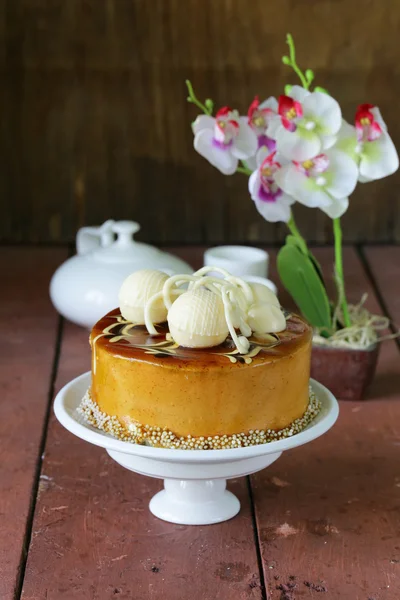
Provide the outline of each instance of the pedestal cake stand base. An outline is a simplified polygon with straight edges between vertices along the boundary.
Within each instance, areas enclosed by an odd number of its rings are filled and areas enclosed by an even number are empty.
[[[151,512],[157,517],[166,521],[181,524],[203,525],[221,522],[234,517],[240,510],[240,503],[236,496],[226,489],[226,479],[220,479],[199,481],[164,479],[164,489],[156,494],[151,500],[149,506]]]
[[[235,516],[240,510],[240,502],[226,487],[226,480],[251,474],[267,467],[278,459],[284,450],[288,450],[309,442],[324,434],[335,423],[339,412],[337,400],[326,388],[314,380],[310,382],[314,392],[320,400],[322,405],[321,411],[305,430],[291,437],[265,444],[240,448],[217,450],[186,450],[155,448],[118,440],[88,425],[76,410],[90,384],[90,373],[85,373],[64,386],[55,399],[54,406],[56,417],[65,428],[82,439],[106,449],[111,458],[128,470],[148,476],[164,480],[164,489],[156,494],[150,501],[150,511],[158,518],[175,523],[189,525],[201,525],[212,524],[227,520]]]

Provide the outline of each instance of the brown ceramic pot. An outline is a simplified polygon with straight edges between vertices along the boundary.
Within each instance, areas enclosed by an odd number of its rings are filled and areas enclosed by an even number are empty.
[[[354,400],[362,400],[366,390],[374,376],[379,352],[380,344],[377,344],[368,350],[355,350],[339,348],[334,348],[327,346],[313,345],[311,365],[311,376],[324,385],[339,399]]]

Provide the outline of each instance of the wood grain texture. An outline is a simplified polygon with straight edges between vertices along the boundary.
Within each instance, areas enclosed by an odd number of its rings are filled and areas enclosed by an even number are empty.
[[[314,68],[319,84],[329,89],[341,103],[345,117],[352,121],[356,104],[367,101],[379,104],[395,142],[400,143],[400,124],[396,114],[399,91],[399,48],[394,42],[400,25],[400,3],[368,0],[313,0],[306,4],[292,0],[231,0],[185,0],[102,0],[0,0],[0,67],[2,71],[0,144],[3,169],[0,178],[2,205],[0,239],[18,241],[70,241],[81,224],[99,224],[108,218],[133,218],[143,225],[143,238],[154,242],[207,243],[226,241],[274,242],[283,238],[284,226],[265,224],[249,198],[245,176],[224,177],[193,152],[190,125],[197,110],[186,103],[185,78],[191,78],[200,97],[213,96],[217,107],[229,103],[245,112],[256,92],[261,98],[280,93],[285,83],[295,81],[289,70],[281,64],[287,30],[294,33],[301,65]],[[346,240],[400,241],[399,197],[396,192],[400,180],[398,175],[357,189],[343,224]],[[319,211],[295,207],[300,226],[308,239],[319,241],[331,240],[330,221]]]
[[[247,492],[241,479],[233,484],[244,508],[238,518],[218,526],[195,528],[175,526],[154,519],[147,511],[148,500],[160,486],[159,482],[129,473],[117,465],[102,451],[76,439],[60,427],[52,416],[49,430],[22,596],[23,600],[52,600],[136,598],[190,598],[199,599],[262,598],[259,582]],[[396,600],[400,594],[397,572],[400,560],[398,494],[400,483],[398,471],[399,423],[399,355],[395,342],[389,342],[382,347],[377,380],[370,393],[370,401],[362,403],[342,402],[340,420],[327,435],[313,443],[286,454],[274,466],[251,478],[269,600],[283,600],[285,592],[275,587],[295,583],[294,598],[323,598],[327,600]],[[89,367],[88,332],[68,324],[64,332],[57,388]],[[354,250],[346,249],[345,264],[350,300],[356,302],[364,291],[370,291],[369,306],[374,311],[381,310]],[[201,266],[204,247],[176,248],[171,249],[195,267]],[[316,251],[328,277],[333,253],[329,248]],[[328,590],[321,594],[304,585],[304,580]],[[274,260],[275,252],[271,252],[271,277],[276,279]],[[281,291],[281,301],[289,306],[288,297]],[[380,285],[385,298],[392,296]]]
[[[391,319],[397,328],[400,323],[400,295],[398,291],[398,283],[400,280],[400,247],[396,246],[386,246],[384,247],[366,247],[364,250],[365,256],[369,265],[370,269]]]
[[[36,250],[12,248],[2,248],[0,252],[1,291],[0,312],[0,448],[1,455],[0,470],[0,599],[13,600],[19,576],[20,562],[26,549],[25,537],[36,480],[37,465],[40,458],[40,449],[47,409],[50,400],[52,367],[55,355],[58,324],[58,317],[52,308],[48,294],[49,280],[54,270],[67,254],[64,250]]]
[[[76,438],[61,427],[52,415],[50,423],[45,455],[22,596],[23,600],[56,600],[91,599],[95,600],[181,598],[227,600],[234,598],[261,600],[261,590],[248,493],[245,479],[230,482],[229,487],[239,496],[242,506],[240,515],[232,521],[208,527],[185,527],[162,522],[151,515],[148,509],[148,501],[162,486],[161,482],[126,471],[114,462],[105,452]],[[56,388],[89,368],[88,331],[67,324],[63,338]]]
[[[369,392],[370,400],[359,403],[346,401],[341,403],[339,420],[330,432],[314,442],[287,453],[271,467],[251,477],[265,577],[271,600],[281,600],[284,596],[277,586],[296,583],[293,597],[309,598],[322,597],[327,600],[367,600],[371,599],[390,600],[400,597],[400,584],[398,574],[400,556],[399,475],[398,470],[400,406],[400,364],[397,345],[392,341],[385,344],[381,351],[377,377]],[[372,311],[380,312],[380,308],[359,259],[351,248],[345,251],[345,265],[350,301],[357,302],[364,291],[369,292],[368,306]],[[318,250],[316,254],[327,273],[330,265],[331,250]],[[306,586],[304,582],[322,586],[327,592],[319,594]]]

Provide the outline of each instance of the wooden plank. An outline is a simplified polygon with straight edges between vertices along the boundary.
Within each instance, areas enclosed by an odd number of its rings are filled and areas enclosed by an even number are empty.
[[[23,600],[69,600],[87,598],[102,600],[114,598],[191,598],[198,600],[239,598],[257,600],[262,599],[250,503],[245,479],[230,482],[229,487],[239,496],[242,506],[240,515],[232,521],[210,527],[185,527],[162,522],[149,514],[148,501],[161,486],[161,482],[126,471],[109,458],[105,451],[79,440],[63,429],[51,416],[44,461],[22,596]],[[89,368],[88,332],[67,323],[63,338],[56,388]],[[199,260],[199,252],[191,256],[183,251],[182,258]]]
[[[0,474],[0,599],[12,600],[18,586],[19,570],[24,561],[26,532],[31,510],[32,496],[37,480],[37,470],[41,452],[41,444],[51,389],[51,377],[56,348],[58,317],[52,308],[48,294],[48,286],[51,275],[61,261],[67,257],[66,249],[8,248],[0,248],[0,270],[2,277],[0,312],[0,345],[1,349],[0,372],[0,447],[1,451]]]
[[[386,246],[380,247],[372,246],[364,248],[364,252],[379,291],[383,299],[389,315],[397,328],[400,323],[400,296],[398,288],[398,283],[400,280],[400,246]]]
[[[366,247],[364,251],[370,271],[387,312],[387,316],[391,319],[393,327],[399,327],[400,321],[400,306],[398,286],[400,270],[400,248],[395,246],[389,246],[387,247]],[[399,337],[395,342],[386,343],[382,345],[380,360],[377,376],[371,390],[371,395],[386,395],[395,397],[399,388],[400,378],[398,372],[398,358],[393,348],[396,343],[399,347]]]
[[[315,598],[318,594],[313,586],[320,586],[327,591],[320,598],[345,600],[394,599],[400,597],[400,583],[398,572],[400,559],[398,498],[400,483],[398,468],[400,405],[399,377],[400,373],[398,349],[392,340],[383,346],[378,367],[378,375],[367,402],[340,402],[341,413],[338,422],[330,432],[317,441],[284,454],[274,465],[251,478],[265,578],[270,599]],[[380,308],[359,259],[352,249],[345,249],[345,263],[349,300],[357,303],[365,290],[369,293],[368,306],[372,310],[380,313]],[[332,253],[329,248],[315,252],[327,274],[330,267]],[[292,597],[290,587],[276,588],[296,584]]]
[[[142,223],[144,239],[162,243],[248,241],[271,243],[284,238],[285,228],[263,222],[248,195],[245,176],[224,177],[193,151],[190,124],[198,111],[186,103],[185,78],[190,77],[200,98],[213,97],[217,107],[231,104],[244,114],[256,93],[262,98],[282,93],[285,83],[296,83],[296,76],[280,62],[286,50],[285,35],[290,30],[295,38],[299,63],[315,70],[318,85],[324,86],[340,101],[345,118],[352,121],[357,104],[366,101],[379,105],[397,146],[400,140],[400,125],[396,111],[400,88],[398,50],[391,40],[396,39],[400,18],[400,3],[392,1],[388,14],[387,2],[375,3],[374,10],[360,10],[359,3],[328,0],[308,3],[306,20],[303,3],[290,0],[252,0],[250,11],[248,0],[186,0],[184,9],[180,0],[59,1],[1,0],[0,53],[4,93],[1,109],[4,122],[1,131],[3,202],[8,204],[0,222],[0,240],[70,241],[81,223],[92,225],[110,218],[133,218]],[[398,175],[359,188],[353,196],[344,223],[344,233],[348,240],[400,240]],[[319,212],[295,206],[299,224],[308,240],[325,241],[332,239],[328,220]]]

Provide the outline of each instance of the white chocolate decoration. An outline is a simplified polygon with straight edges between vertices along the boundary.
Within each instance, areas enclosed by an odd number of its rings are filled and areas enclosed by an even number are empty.
[[[197,288],[199,289],[190,290],[179,296],[172,305],[168,313],[168,322],[170,333],[174,341],[181,346],[197,348],[216,346],[224,342],[227,337],[229,332],[226,320],[224,306],[223,302],[217,294],[204,288]]]
[[[257,334],[274,333],[282,331],[286,328],[286,319],[283,313],[279,307],[273,304],[267,303],[262,303],[258,304],[253,304],[248,311],[248,323],[252,331]]]
[[[253,332],[258,335],[283,331],[286,327],[286,318],[281,310],[277,297],[268,287],[258,283],[248,283],[222,269],[211,267],[204,267],[192,275],[175,275],[170,277],[159,271],[143,270],[130,275],[124,282],[121,288],[119,297],[121,314],[126,320],[139,324],[145,324],[150,335],[160,335],[153,325],[168,320],[171,337],[179,345],[193,348],[212,347],[223,343],[229,334],[239,353],[246,354],[250,346],[249,338]],[[207,275],[212,271],[218,271],[223,278]]]
[[[145,318],[144,313],[147,302],[156,294],[162,291],[163,287],[169,276],[161,271],[153,270],[141,270],[133,273],[125,279],[120,289],[119,298],[121,315],[127,320],[139,324],[145,324]],[[154,323],[160,323],[166,321],[168,312],[163,300],[162,295],[151,305],[151,318]]]
[[[250,283],[250,286],[253,292],[253,296],[254,300],[252,301],[256,304],[265,303],[271,304],[279,308],[280,306],[279,300],[273,291],[265,285],[258,283]]]

